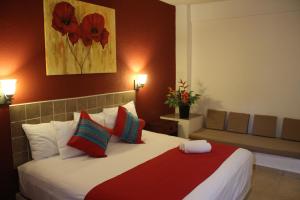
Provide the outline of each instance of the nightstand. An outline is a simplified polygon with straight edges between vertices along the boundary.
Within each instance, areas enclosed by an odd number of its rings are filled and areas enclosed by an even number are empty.
[[[197,114],[190,114],[190,115],[189,119],[181,119],[179,118],[179,114],[170,114],[168,115],[164,115],[159,117],[162,119],[169,120],[173,121],[178,122],[178,136],[184,138],[189,138],[189,134],[194,132],[202,128],[203,120],[203,115]]]
[[[152,122],[147,122],[146,125],[145,129],[150,131],[160,133],[169,135],[173,136],[177,136],[178,130],[178,122],[176,121],[170,120],[158,119],[160,120],[150,121]]]

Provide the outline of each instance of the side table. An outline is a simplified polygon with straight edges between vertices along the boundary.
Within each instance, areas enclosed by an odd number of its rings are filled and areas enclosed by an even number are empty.
[[[178,123],[177,121],[161,119],[159,119],[151,122],[147,122],[146,125],[145,129],[151,131],[155,132],[169,135],[173,136],[177,136],[178,130]]]
[[[177,114],[171,114],[160,116],[161,119],[176,121],[178,122],[178,136],[184,138],[189,138],[189,134],[194,132],[202,128],[203,120],[203,115],[197,114],[190,114],[189,119],[181,119],[179,118],[179,114],[175,113]]]

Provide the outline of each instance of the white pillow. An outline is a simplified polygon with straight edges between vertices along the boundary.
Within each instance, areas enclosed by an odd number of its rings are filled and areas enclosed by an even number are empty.
[[[110,113],[110,114],[105,115],[105,127],[112,129],[114,128],[116,119],[116,115],[114,113]],[[110,142],[119,142],[120,140],[118,136],[112,135],[109,141]]]
[[[113,113],[108,113],[110,114],[105,114],[105,126],[108,128],[113,129],[115,125],[117,114]]]
[[[136,110],[135,106],[134,101],[130,101],[129,103],[122,105],[124,107],[135,116],[138,116]],[[103,108],[103,113],[106,114],[117,114],[118,108],[119,107],[113,107],[111,108]]]
[[[74,121],[69,121],[63,122],[57,121],[53,121],[51,122],[54,127],[56,131],[56,138],[59,152],[62,159],[65,159],[78,156],[84,154],[84,152],[72,147],[67,145],[68,142],[73,135],[76,130],[77,126],[77,123]]]
[[[112,129],[114,128],[116,119],[117,118],[118,108],[119,107],[113,107],[111,108],[103,108],[103,112],[105,116],[105,126]],[[138,117],[135,107],[134,101],[130,101],[130,102],[122,106],[124,107],[135,116]]]
[[[135,116],[138,117],[136,110],[134,101],[130,101],[130,102],[122,106],[124,107]]]
[[[111,136],[109,142],[116,143],[120,141],[120,138],[118,136],[112,135]]]
[[[104,126],[105,124],[105,116],[103,112],[99,112],[101,113],[91,114],[89,114],[89,115],[93,121],[94,121]],[[73,117],[74,117],[74,121],[77,123],[79,122],[80,114],[79,112],[74,112]]]
[[[34,160],[38,160],[49,157],[59,154],[55,136],[56,133],[54,128],[51,123],[42,123],[40,124],[22,124],[22,127],[29,141],[32,157]]]

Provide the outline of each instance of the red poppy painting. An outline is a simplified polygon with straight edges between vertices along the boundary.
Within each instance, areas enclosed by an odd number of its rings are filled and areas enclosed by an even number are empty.
[[[45,37],[46,59],[46,67],[47,75],[83,74],[98,73],[112,73],[116,72],[116,50],[115,27],[115,13],[114,9],[104,7],[75,0],[44,0],[44,17]]]

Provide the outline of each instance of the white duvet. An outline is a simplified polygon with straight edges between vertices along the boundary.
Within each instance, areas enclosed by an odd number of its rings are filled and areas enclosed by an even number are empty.
[[[18,167],[21,194],[33,200],[82,200],[89,191],[98,184],[114,177],[144,162],[161,154],[166,151],[179,145],[184,139],[151,132],[143,130],[143,138],[144,144],[109,143],[108,148],[106,152],[109,157],[103,158],[93,158],[86,156],[81,156],[69,159],[63,160],[58,156],[36,161],[30,161]],[[250,182],[252,171],[253,158],[251,153],[244,149],[238,149],[218,168],[216,172],[199,185],[184,198],[187,199],[215,200],[219,199],[226,200],[243,199],[250,187]]]

